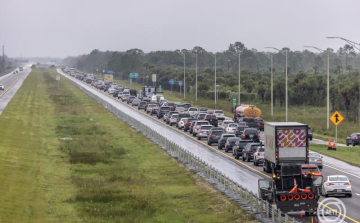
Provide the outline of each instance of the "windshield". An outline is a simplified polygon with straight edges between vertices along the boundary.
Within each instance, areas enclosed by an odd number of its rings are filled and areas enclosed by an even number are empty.
[[[246,134],[258,134],[258,131],[254,129],[255,130],[252,129],[248,129],[250,130],[246,130]]]
[[[348,178],[344,176],[331,176],[330,178],[329,176],[329,181],[348,181]]]
[[[171,109],[168,107],[162,107],[161,110],[164,111],[169,111]]]
[[[218,110],[214,112],[218,114],[223,114],[223,111],[222,110]]]
[[[233,127],[237,127],[237,124],[229,124],[228,127],[235,128]]]
[[[189,111],[197,111],[197,109],[195,108],[190,108]]]
[[[311,153],[308,155],[312,158],[321,158],[320,154],[316,153]]]
[[[218,136],[222,134],[222,131],[214,131],[211,133]]]
[[[202,126],[201,129],[204,130],[209,130],[213,127],[211,126]]]

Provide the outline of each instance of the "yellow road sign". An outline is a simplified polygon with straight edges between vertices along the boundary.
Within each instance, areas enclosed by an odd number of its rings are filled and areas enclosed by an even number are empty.
[[[334,124],[336,126],[340,124],[343,120],[344,119],[342,115],[337,111],[335,111],[330,118],[330,119]]]

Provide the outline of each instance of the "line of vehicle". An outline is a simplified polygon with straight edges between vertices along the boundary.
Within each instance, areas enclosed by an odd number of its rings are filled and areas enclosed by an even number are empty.
[[[258,173],[267,178],[271,178],[271,176],[265,174],[260,171],[255,169],[248,165],[236,159],[231,156],[212,147],[201,141],[199,141],[191,137],[187,134],[182,131],[179,130],[174,127],[165,125],[163,122],[145,113],[145,111],[140,111],[116,98],[111,97],[100,90],[96,88],[93,87],[93,89],[106,96],[124,105],[145,116],[154,120],[163,125],[184,135],[190,139],[199,143],[200,143],[208,148],[209,148],[218,153],[221,155],[225,156],[238,163],[257,173]],[[318,201],[318,204],[322,205],[335,212],[356,223],[360,223],[360,222],[353,219],[337,211]]]
[[[24,76],[24,74],[23,74],[18,78],[5,90],[3,90],[5,91],[0,94],[0,99],[14,84],[15,86],[15,84],[20,78]]]
[[[360,179],[360,176],[358,175],[353,174],[348,172],[341,169],[339,169],[327,164],[323,164],[323,165],[331,168],[336,170],[350,175]]]

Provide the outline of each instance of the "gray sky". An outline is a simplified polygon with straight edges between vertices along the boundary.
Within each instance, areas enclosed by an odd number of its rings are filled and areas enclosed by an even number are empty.
[[[287,46],[292,50],[304,50],[303,45],[313,45],[320,48],[332,47],[336,50],[346,43],[340,40],[327,40],[325,36],[340,36],[360,43],[359,17],[360,0],[303,0],[299,1],[287,0],[176,0],[36,0],[0,0],[0,45],[5,45],[6,54],[13,58],[22,55],[23,57],[38,56],[64,57],[88,53],[93,49],[122,51],[133,48],[140,48],[146,52],[160,50],[191,49],[195,46],[200,46],[209,51],[222,51],[227,49],[229,44],[238,41],[242,42],[249,48],[255,48],[262,51],[266,45],[280,48]]]

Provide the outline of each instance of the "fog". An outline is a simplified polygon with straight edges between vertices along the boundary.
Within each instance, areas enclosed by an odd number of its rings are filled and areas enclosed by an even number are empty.
[[[277,0],[246,1],[234,0],[223,1],[207,0],[183,0],[179,1],[159,0],[146,1],[134,0],[129,1],[119,0],[16,0],[0,0],[0,44],[5,46],[6,54],[11,57],[33,57],[40,56],[61,57],[72,56],[87,53],[94,49],[116,51],[122,51],[133,48],[140,48],[146,52],[160,50],[191,49],[195,46],[200,46],[209,51],[222,51],[227,49],[229,44],[238,41],[243,42],[247,48],[254,48],[261,51],[267,46],[279,48],[288,47],[292,50],[304,50],[303,46],[312,45],[324,49],[328,47],[335,49],[345,45],[344,41],[333,39],[326,39],[327,36],[340,36],[360,43],[360,33],[358,29],[360,1],[354,0],[305,0],[299,1]]]

